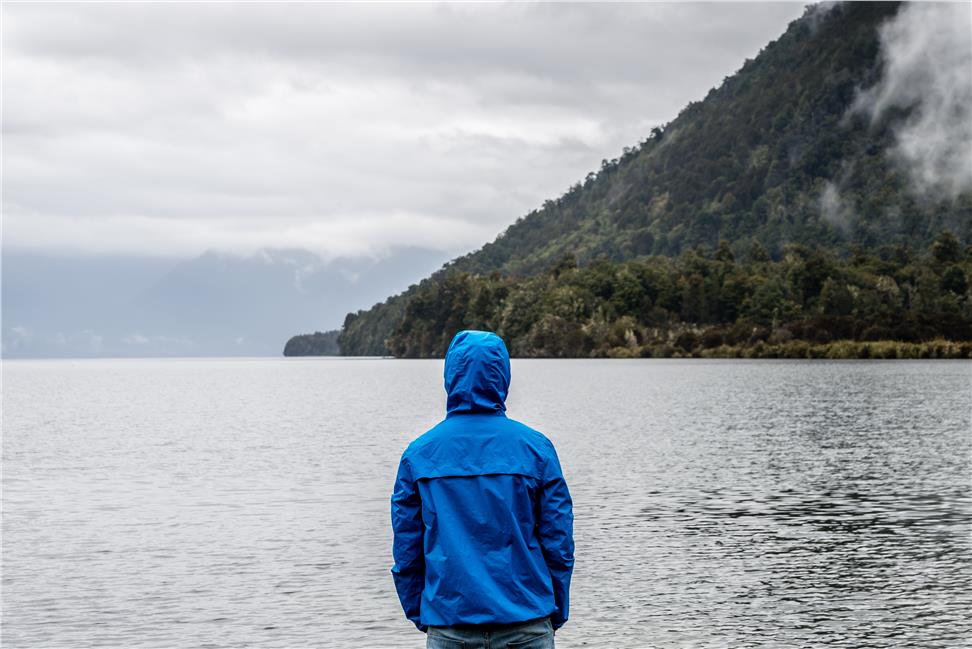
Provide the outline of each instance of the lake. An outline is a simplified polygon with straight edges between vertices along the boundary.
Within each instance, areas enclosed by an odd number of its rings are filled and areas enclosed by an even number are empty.
[[[972,362],[903,361],[514,360],[509,415],[545,432],[558,449],[575,505],[576,560],[570,621],[557,636],[558,647],[956,647],[972,641]],[[399,456],[407,443],[439,420],[445,411],[440,361],[321,359],[225,359],[5,361],[3,365],[3,502],[2,641],[4,647],[423,647],[425,638],[401,614],[391,578],[389,497]]]

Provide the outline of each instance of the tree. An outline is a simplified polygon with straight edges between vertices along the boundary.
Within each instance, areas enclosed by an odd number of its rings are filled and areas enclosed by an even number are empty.
[[[573,251],[567,251],[554,266],[551,271],[552,275],[556,278],[560,277],[564,273],[576,269],[578,265],[576,255]]]
[[[723,239],[719,243],[718,247],[714,255],[715,260],[726,263],[731,263],[735,261],[735,257],[731,249],[729,242]]]
[[[940,284],[942,292],[950,292],[960,296],[964,296],[968,289],[968,283],[966,275],[962,268],[957,265],[953,265],[948,267],[942,276]]]
[[[818,307],[821,313],[834,316],[848,316],[852,314],[854,309],[854,297],[843,282],[839,282],[831,278],[827,278],[824,283],[820,293]]]
[[[932,255],[935,261],[941,264],[951,263],[960,261],[962,256],[962,249],[961,245],[955,236],[949,230],[944,230],[938,235],[931,248]]]
[[[754,239],[750,246],[748,254],[750,261],[757,263],[761,263],[770,261],[770,257],[764,246],[759,241]]]

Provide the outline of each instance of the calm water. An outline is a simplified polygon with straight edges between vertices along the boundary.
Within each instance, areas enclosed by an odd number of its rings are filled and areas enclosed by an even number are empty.
[[[949,362],[514,361],[510,415],[541,429],[556,443],[575,502],[577,556],[570,623],[558,634],[558,647],[951,647],[972,645],[972,363]],[[8,361],[3,366],[3,510],[2,641],[4,647],[421,647],[425,639],[402,618],[391,580],[388,498],[399,455],[408,441],[435,423],[443,411],[440,362],[335,359]]]

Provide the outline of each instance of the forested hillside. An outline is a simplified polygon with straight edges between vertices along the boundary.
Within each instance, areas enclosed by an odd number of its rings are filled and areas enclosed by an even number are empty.
[[[603,355],[621,347],[633,353],[663,353],[674,335],[724,326],[772,332],[812,317],[852,319],[828,321],[824,334],[795,325],[779,335],[808,341],[890,339],[918,341],[933,337],[968,338],[968,291],[952,291],[967,284],[967,257],[935,267],[927,251],[937,236],[953,241],[960,251],[972,238],[972,194],[918,186],[893,152],[897,130],[915,107],[898,105],[879,112],[860,107],[862,93],[879,82],[883,68],[879,27],[899,11],[897,3],[848,3],[810,9],[779,38],[701,101],[690,104],[675,118],[556,198],[516,222],[494,241],[450,263],[421,284],[366,311],[347,315],[339,341],[343,354],[437,355],[456,328],[478,326],[491,328],[513,339],[513,352],[523,355]],[[932,292],[941,303],[930,311],[914,311],[914,326],[908,331],[891,326],[892,315],[856,300],[884,300],[884,289],[898,295],[895,308],[925,308]],[[848,312],[832,313],[826,305],[837,293],[853,295]],[[791,276],[801,263],[817,268],[809,289]],[[756,339],[724,332],[726,345],[756,344]],[[670,347],[688,353],[697,348],[696,343]],[[623,331],[624,344],[604,333]]]
[[[945,232],[925,254],[915,255],[906,247],[884,248],[879,255],[858,250],[845,259],[793,243],[776,262],[756,243],[745,261],[738,261],[726,243],[708,255],[694,250],[672,259],[658,256],[615,263],[600,260],[581,267],[570,254],[548,271],[528,278],[454,273],[441,281],[425,283],[406,304],[404,318],[387,343],[392,355],[407,357],[442,357],[454,332],[465,327],[495,331],[505,339],[512,354],[521,357],[585,357],[720,356],[727,357],[970,357],[972,342],[972,303],[968,299],[972,249],[962,249],[953,234]]]
[[[648,254],[674,255],[699,245],[714,247],[725,239],[736,254],[744,251],[755,238],[776,257],[787,243],[848,249],[852,245],[874,246],[901,243],[925,246],[945,227],[967,240],[972,226],[972,203],[968,196],[957,206],[949,198],[917,197],[908,188],[908,177],[887,154],[893,144],[893,124],[903,115],[890,113],[872,125],[864,112],[849,112],[858,90],[875,83],[878,72],[878,24],[897,10],[895,3],[845,3],[818,17],[814,13],[791,25],[787,32],[701,101],[688,105],[674,121],[654,131],[645,141],[607,162],[561,196],[517,221],[495,241],[451,264],[455,269],[473,272],[531,273],[547,266],[566,252],[573,251],[581,263],[602,256],[615,261]]]

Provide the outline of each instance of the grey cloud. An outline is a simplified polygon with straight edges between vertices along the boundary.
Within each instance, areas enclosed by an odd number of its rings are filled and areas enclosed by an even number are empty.
[[[457,254],[485,243],[510,223],[645,136],[652,126],[670,120],[687,101],[698,99],[803,12],[800,4],[287,4],[112,3],[108,4],[17,4],[3,8],[5,178],[4,183],[5,245],[31,249],[187,256],[208,248],[250,252],[264,246],[305,247],[326,256],[378,253],[395,245],[426,245]]]
[[[972,6],[967,3],[945,3],[930,2],[905,5],[881,30],[883,73],[879,83],[859,94],[853,110],[867,112],[873,121],[880,119],[894,109],[911,109],[908,119],[895,127],[896,145],[894,152],[901,165],[907,170],[916,191],[921,194],[941,194],[953,198],[963,192],[972,190],[972,28]]]
[[[418,80],[433,79],[446,70],[464,77],[471,71],[522,69],[535,72],[538,78],[566,78],[573,84],[579,78],[667,76],[677,74],[680,60],[710,60],[704,50],[734,55],[764,43],[767,37],[753,33],[769,25],[771,38],[780,31],[781,22],[800,14],[799,5],[738,3],[530,4],[485,5],[477,4],[294,4],[284,7],[267,4],[194,4],[154,3],[133,6],[91,5],[51,8],[38,5],[18,7],[12,15],[11,46],[33,55],[50,58],[99,59],[112,65],[122,56],[145,67],[154,63],[166,67],[179,60],[197,63],[201,57],[261,60],[299,60],[303,66],[353,62],[355,68],[393,65],[421,69]],[[638,57],[649,40],[655,55],[665,54],[667,65],[647,67]]]
[[[845,234],[849,233],[855,220],[855,215],[853,209],[841,196],[837,184],[826,180],[819,198],[819,207],[822,218]]]

